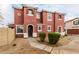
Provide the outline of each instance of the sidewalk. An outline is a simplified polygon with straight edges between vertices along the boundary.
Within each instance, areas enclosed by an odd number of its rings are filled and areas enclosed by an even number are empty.
[[[79,45],[78,47],[79,43],[79,40],[78,39],[79,37],[76,38],[72,38],[76,40],[73,40],[67,45],[62,46],[58,47],[53,47],[39,43],[40,42],[36,42],[38,41],[34,39],[36,38],[28,38],[29,43],[30,41],[31,46],[33,46],[33,47],[41,49],[51,53],[52,54],[75,54],[79,53]]]
[[[44,50],[48,52],[51,52],[53,48],[54,47],[52,47],[42,44],[38,42],[33,38],[28,38],[29,43],[30,41],[31,46],[36,47],[34,48],[38,48]]]

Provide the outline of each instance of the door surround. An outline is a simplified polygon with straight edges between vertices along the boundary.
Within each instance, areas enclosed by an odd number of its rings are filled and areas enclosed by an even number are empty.
[[[26,30],[28,36],[29,38],[28,27],[31,26],[33,27],[32,33],[32,37],[33,37],[34,27],[34,25],[32,24],[28,24]]]

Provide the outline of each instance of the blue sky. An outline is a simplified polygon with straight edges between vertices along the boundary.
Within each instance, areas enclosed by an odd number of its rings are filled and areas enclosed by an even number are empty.
[[[49,11],[53,11],[51,12],[56,11],[67,14],[65,16],[65,20],[67,20],[71,19],[75,17],[79,17],[79,4],[29,4],[29,5],[34,7],[38,7],[38,9],[44,9]],[[15,22],[14,21],[14,18],[13,9],[11,4],[6,4],[8,5],[4,4],[0,4],[0,15],[1,13],[4,18],[4,20],[0,21],[0,23],[6,24],[11,23]],[[18,7],[22,7],[22,5],[21,4],[17,4],[14,6]]]

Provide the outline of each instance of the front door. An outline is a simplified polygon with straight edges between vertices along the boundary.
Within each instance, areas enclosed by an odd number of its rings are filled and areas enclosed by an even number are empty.
[[[33,27],[34,26],[30,25],[28,27],[28,36],[31,37],[33,36]]]

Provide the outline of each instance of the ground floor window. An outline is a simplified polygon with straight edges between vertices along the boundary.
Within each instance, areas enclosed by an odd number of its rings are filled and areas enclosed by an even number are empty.
[[[62,31],[62,27],[58,27],[58,32],[61,33]]]
[[[51,30],[51,26],[49,24],[47,27],[48,32],[52,31]]]
[[[23,29],[24,29],[23,25],[16,25],[16,34],[23,34]]]
[[[42,31],[42,25],[38,25],[38,32]]]

